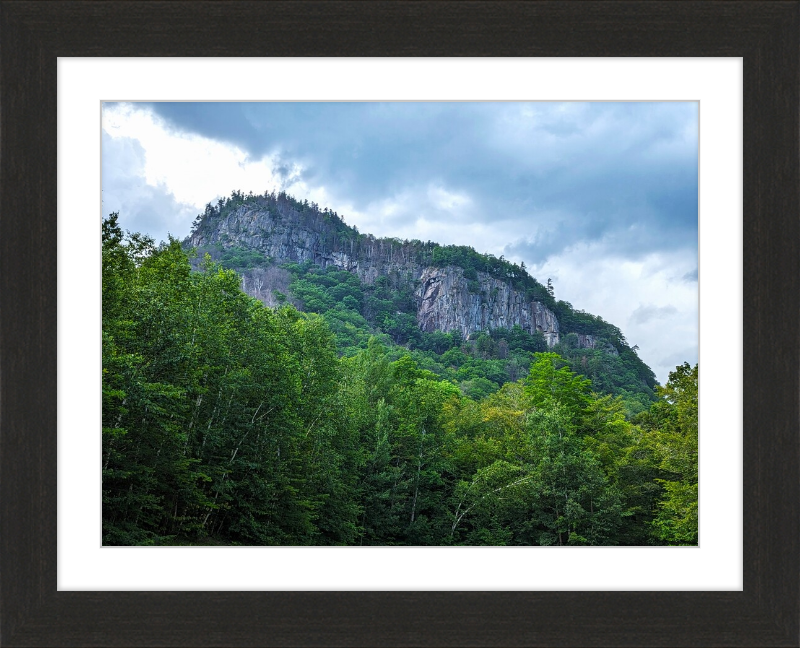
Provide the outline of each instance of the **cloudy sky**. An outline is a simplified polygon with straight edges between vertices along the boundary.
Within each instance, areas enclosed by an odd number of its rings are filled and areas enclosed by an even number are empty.
[[[167,103],[105,104],[103,108],[102,155],[103,213],[118,211],[123,228],[148,233],[158,240],[187,236],[192,220],[209,203],[235,189],[257,193],[280,189],[333,209],[363,233],[468,245],[524,264],[542,283],[551,277],[557,297],[616,324],[664,384],[669,371],[684,361],[698,361],[698,103],[489,103]]]

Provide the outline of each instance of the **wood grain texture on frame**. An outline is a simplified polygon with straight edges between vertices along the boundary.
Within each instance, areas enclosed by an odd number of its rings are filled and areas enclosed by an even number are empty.
[[[798,399],[800,392],[800,134],[798,124],[800,85],[799,2],[269,2],[0,2],[0,646],[456,646],[717,646],[797,646],[800,641],[800,553]],[[468,592],[293,592],[56,592],[56,220],[56,58],[60,56],[733,56],[744,58],[744,592]]]

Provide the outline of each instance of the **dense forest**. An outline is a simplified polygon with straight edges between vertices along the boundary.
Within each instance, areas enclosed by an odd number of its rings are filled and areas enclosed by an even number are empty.
[[[381,276],[373,284],[363,285],[353,273],[333,268],[322,268],[309,262],[302,264],[287,264],[283,267],[291,277],[286,295],[278,294],[278,301],[287,301],[300,309],[321,315],[334,336],[337,348],[342,355],[353,355],[366,348],[370,338],[375,336],[392,349],[391,356],[398,360],[400,354],[410,355],[419,366],[457,384],[466,395],[479,399],[497,391],[507,382],[515,382],[527,373],[536,353],[552,350],[574,371],[589,378],[594,391],[622,397],[626,412],[632,415],[648,409],[655,399],[655,376],[624,341],[615,346],[607,340],[622,336],[604,335],[597,337],[604,342],[596,348],[579,348],[575,332],[564,335],[560,343],[549,349],[541,332],[527,333],[518,326],[476,332],[465,340],[458,331],[425,333],[419,329],[411,289],[408,284],[392,281],[391,277]],[[220,264],[228,267],[224,253]]]
[[[550,350],[540,337],[517,329],[486,331],[466,341],[452,333],[422,333],[411,319],[407,293],[387,277],[366,288],[350,273],[301,264],[285,267],[287,291],[274,309],[241,291],[242,278],[232,268],[248,264],[248,257],[196,258],[175,239],[158,246],[146,235],[123,233],[114,213],[102,223],[103,290],[103,544],[112,545],[697,545],[697,366],[679,365],[662,388],[620,336],[605,337],[615,350],[578,349],[569,335]],[[603,321],[564,307],[561,312],[602,328]],[[437,245],[430,254],[450,254]]]

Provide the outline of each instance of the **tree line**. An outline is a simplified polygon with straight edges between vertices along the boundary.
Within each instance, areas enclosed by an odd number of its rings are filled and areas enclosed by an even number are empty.
[[[525,375],[488,395],[470,399],[455,383],[420,366],[413,356],[374,336],[348,357],[338,354],[334,336],[323,318],[288,306],[271,309],[240,291],[240,276],[206,258],[194,272],[187,252],[174,240],[158,246],[146,236],[123,233],[114,213],[102,225],[103,267],[103,543],[107,545],[620,545],[697,544],[697,367],[678,366],[650,409],[628,418],[620,398],[592,391],[590,380],[572,370],[565,359],[552,352],[535,353]]]

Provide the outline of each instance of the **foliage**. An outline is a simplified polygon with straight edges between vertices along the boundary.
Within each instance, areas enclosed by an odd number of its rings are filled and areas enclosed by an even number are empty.
[[[377,263],[396,268],[372,282],[361,283],[356,274],[333,267],[322,267],[309,261],[285,266],[294,275],[288,292],[281,286],[267,303],[292,303],[304,311],[322,314],[334,332],[339,353],[349,356],[364,348],[370,335],[386,336],[395,344],[427,353],[425,363],[444,364],[438,357],[463,341],[432,340],[417,327],[413,275],[400,273],[397,267],[453,266],[462,269],[469,291],[480,294],[482,279],[493,278],[524,295],[526,300],[541,302],[558,317],[563,342],[553,350],[566,359],[571,370],[589,378],[595,391],[622,397],[629,417],[648,409],[655,398],[656,376],[636,354],[617,327],[554,297],[555,290],[550,278],[545,286],[529,275],[524,265],[481,253],[470,247],[375,237],[348,226],[336,212],[280,192],[265,192],[262,196],[235,191],[198,215],[192,233],[216,243],[200,249],[226,268],[245,271],[271,263],[258,252],[236,246],[218,226],[235,210],[245,219],[257,213],[268,213],[275,222],[295,225],[312,235],[316,246],[329,254],[345,253],[351,261],[367,266]],[[498,388],[507,380],[516,380],[524,373],[533,353],[549,350],[541,333],[530,334],[515,326],[511,331],[500,329],[478,334],[475,340],[481,348],[465,351],[483,360],[503,360],[504,377],[499,380],[474,369],[469,375],[454,376],[438,370],[437,374],[462,384],[476,398],[486,393],[486,385],[470,390],[471,382],[479,378],[491,381]],[[595,347],[587,349],[571,341],[579,334],[595,338]],[[481,338],[488,334],[496,346]]]
[[[657,537],[668,544],[696,545],[698,541],[698,364],[693,369],[687,362],[670,372],[667,386],[658,388],[660,399],[638,422],[653,431],[659,467],[665,474],[664,478],[657,480],[664,486],[664,494],[658,505],[658,512],[652,523]]]
[[[103,221],[102,456],[104,545],[624,545],[697,543],[697,367],[679,366],[651,404],[630,421],[624,396],[598,393],[595,381],[604,379],[602,372],[575,372],[572,359],[546,350],[540,339],[516,329],[491,331],[468,341],[453,333],[423,333],[413,324],[409,293],[401,281],[384,276],[367,291],[349,272],[307,264],[290,267],[292,296],[319,313],[302,313],[291,306],[271,309],[240,291],[241,277],[208,256],[193,262],[175,239],[156,247],[148,237],[122,233],[115,214]]]

